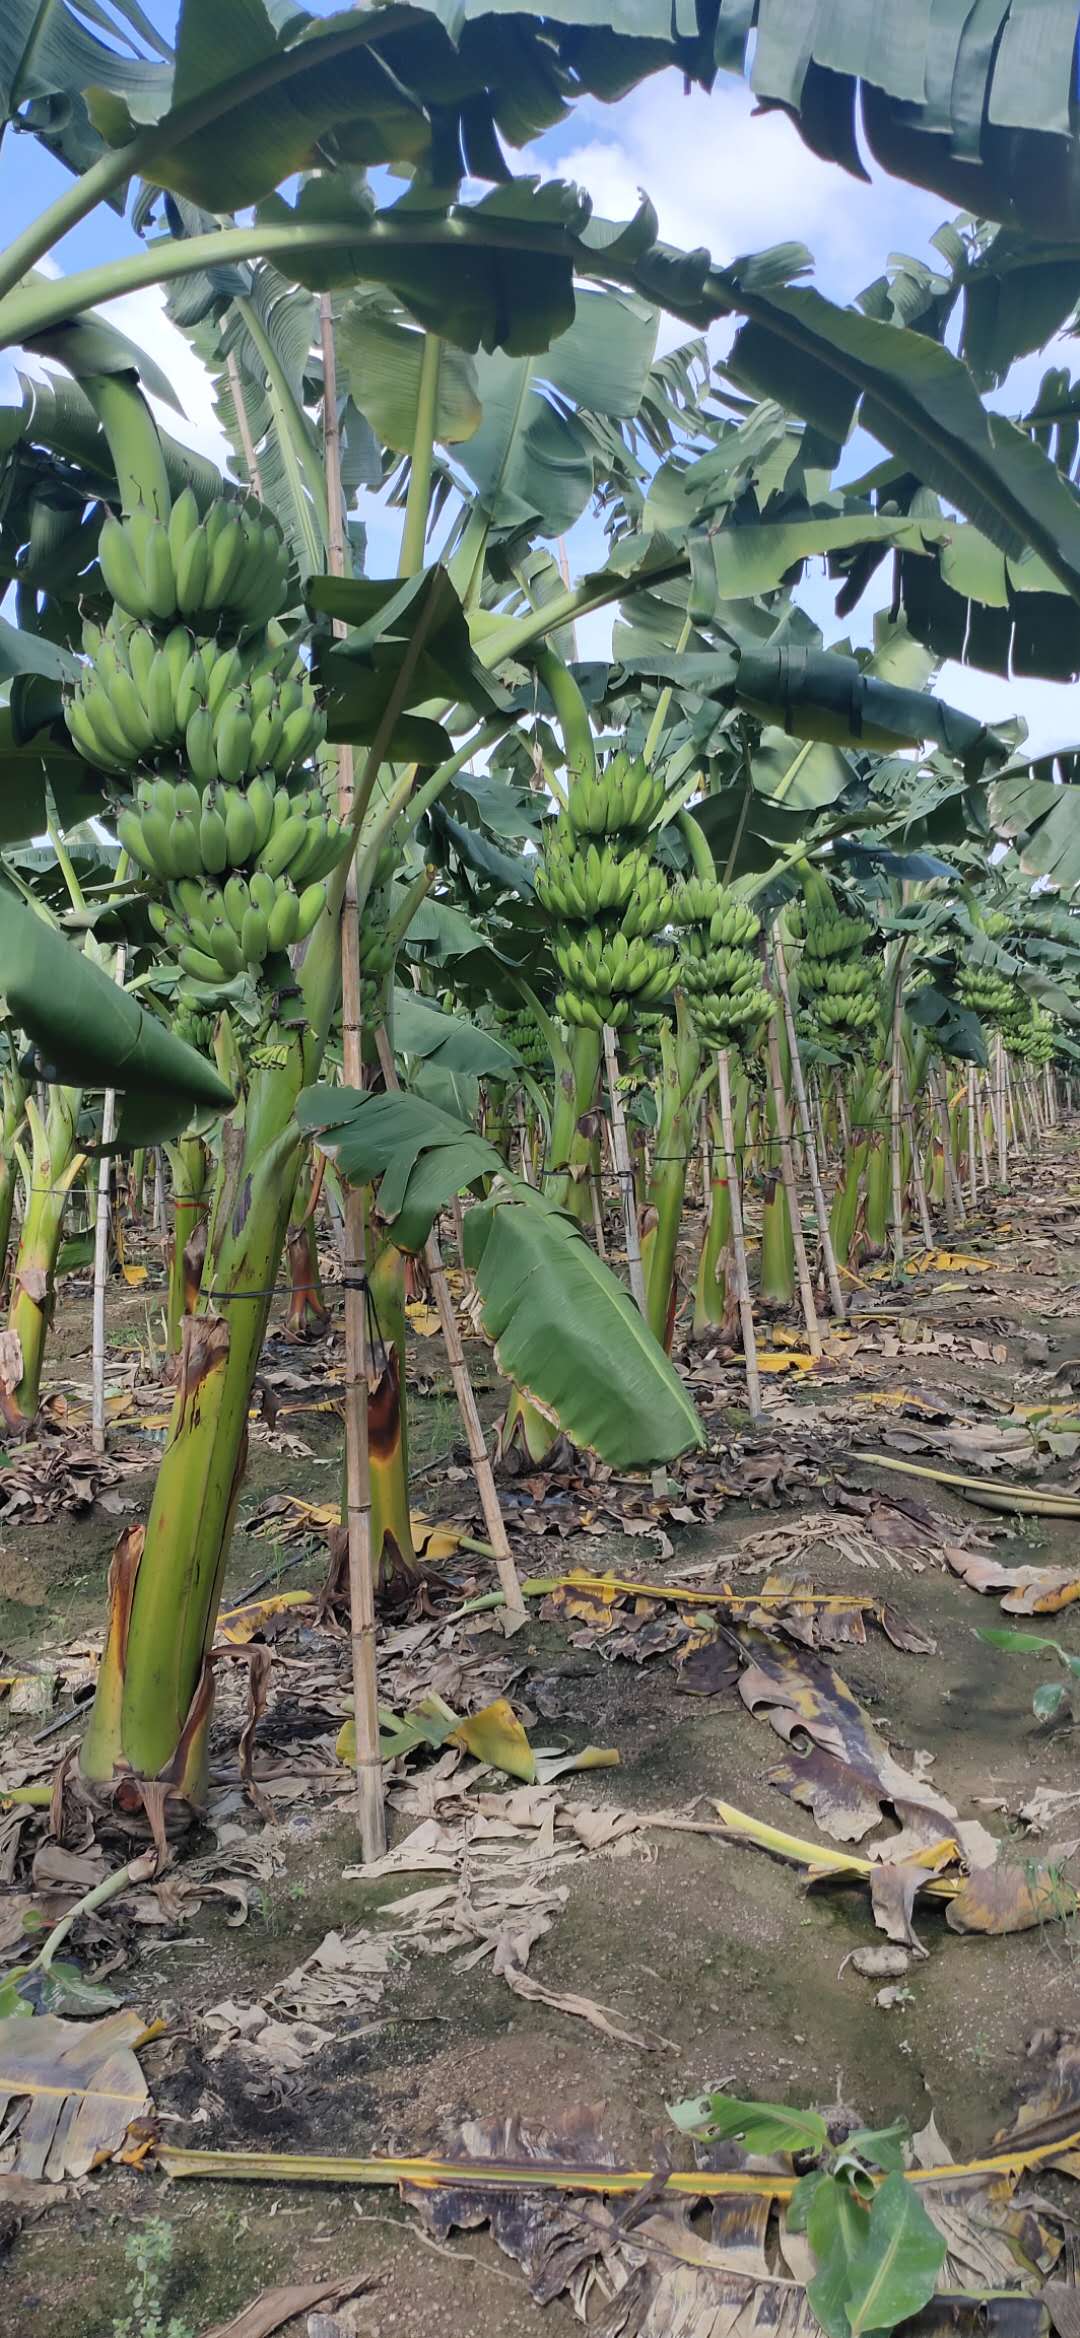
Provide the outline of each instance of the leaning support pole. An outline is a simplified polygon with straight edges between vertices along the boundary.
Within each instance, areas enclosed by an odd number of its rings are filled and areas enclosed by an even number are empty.
[[[104,1093],[101,1134],[102,1152],[99,1164],[96,1217],[92,1309],[91,1444],[97,1453],[106,1451],[105,1369],[106,1334],[105,1309],[110,1213],[112,1156],[108,1149],[114,1140],[116,1125],[116,1090],[108,1089]],[[118,985],[123,985],[126,967],[126,946],[122,942],[117,949],[113,977]]]
[[[632,1296],[643,1318],[648,1313],[641,1253],[634,1179],[621,1096],[618,1083],[619,1073],[614,1030],[605,1025],[602,1035],[610,1105],[612,1141],[616,1171],[622,1192],[628,1269]]]
[[[799,1198],[795,1176],[787,1102],[784,1088],[775,1015],[769,1019],[767,1048],[770,1082],[773,1094],[782,1180],[787,1201],[800,1297],[810,1353],[816,1359],[822,1355],[822,1342],[803,1232]]]
[[[891,1205],[893,1246],[893,1272],[899,1275],[904,1265],[901,1084],[902,1058],[903,972],[904,946],[901,942],[896,964],[891,1027],[890,1134]]]
[[[757,1419],[761,1412],[760,1381],[742,1212],[739,1166],[735,1145],[729,1058],[727,1048],[717,1051],[717,1064],[722,1136],[727,1183],[736,1292],[743,1342],[748,1402],[752,1418]]]
[[[500,1586],[506,1602],[504,1628],[508,1636],[525,1622],[527,1613],[499,1499],[437,1236],[433,1229],[426,1242],[424,1255],[439,1315],[454,1387],[482,1507],[488,1538],[495,1556]],[[385,1086],[392,1091],[400,1087],[390,1041],[384,1025],[377,1032],[377,1045]]]
[[[839,1322],[844,1320],[846,1311],[829,1221],[829,1213],[823,1186],[818,1152],[799,1050],[782,942],[777,936],[774,957],[778,987],[783,1009],[791,1067],[792,1078],[818,1227],[821,1250],[833,1313]]]
[[[382,1760],[379,1733],[368,1428],[366,1223],[362,1189],[344,1187],[344,1230],[346,1506],[358,1817],[363,1861],[368,1863],[382,1856],[386,1845]],[[328,294],[319,301],[324,375],[323,423],[329,528],[328,563],[331,574],[345,574],[343,508],[332,311]],[[361,1090],[363,1079],[359,925],[354,863],[347,878],[341,918],[343,1072],[346,1084]],[[352,816],[353,758],[350,746],[338,749],[339,814],[344,822]],[[346,626],[336,620],[333,632],[344,635]]]
[[[972,1210],[977,1208],[979,1187],[976,1151],[976,1077],[974,1065],[969,1065],[967,1088],[967,1130],[969,1191]]]
[[[934,1233],[927,1195],[917,1128],[914,1101],[905,1080],[904,1115],[909,1133],[912,1180],[924,1243],[928,1250],[934,1248]]]
[[[947,1228],[954,1231],[963,1219],[963,1201],[954,1157],[946,1075],[943,1065],[939,1062],[933,1066],[932,1089],[937,1107],[944,1168],[945,1215]]]

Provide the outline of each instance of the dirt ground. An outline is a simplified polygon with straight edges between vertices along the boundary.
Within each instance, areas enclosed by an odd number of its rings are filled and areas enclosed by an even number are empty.
[[[164,2136],[171,2143],[327,2154],[415,2153],[440,2143],[466,2118],[517,2115],[553,2126],[578,2104],[598,2104],[605,2140],[640,2169],[680,2145],[664,2105],[708,2087],[924,2125],[931,2113],[957,2156],[975,2154],[1007,2114],[1036,2028],[1080,2028],[1080,1930],[1071,1916],[1001,1938],[956,1936],[927,1902],[917,1924],[928,1951],[889,2008],[847,1956],[879,1940],[860,1889],[807,1892],[796,1869],[718,1835],[650,1828],[561,1870],[566,1902],[528,1960],[528,1973],[553,1995],[576,1992],[606,2008],[618,2029],[660,2039],[647,2051],[511,1991],[491,1966],[418,1951],[395,1962],[376,2005],[328,2021],[333,2035],[299,2070],[259,2075],[237,2055],[212,2059],[201,2016],[219,2000],[264,1997],[331,1932],[380,1934],[380,1906],[409,1887],[342,1879],[358,1855],[349,1805],[339,1796],[286,1807],[275,1832],[283,1860],[233,1930],[220,1903],[205,1900],[186,1922],[132,1939],[110,1986],[168,2033],[142,2056]],[[758,1588],[761,1534],[822,1511],[822,1537],[792,1572],[818,1589],[886,1597],[935,1647],[910,1654],[876,1630],[829,1658],[905,1767],[927,1753],[932,1786],[1011,1844],[1020,1865],[1045,1855],[1017,1819],[1037,1787],[1076,1787],[1076,1734],[1037,1728],[1030,1701],[1044,1668],[983,1643],[977,1627],[1014,1621],[948,1571],[940,1549],[973,1528],[988,1531],[987,1554],[1007,1565],[1074,1565],[1077,1522],[990,1514],[944,1486],[900,1478],[879,1464],[890,1451],[922,1463],[974,1474],[989,1468],[993,1433],[1022,1405],[1067,1405],[1080,1364],[1080,1139],[1066,1133],[1049,1162],[955,1237],[984,1266],[864,1283],[851,1321],[861,1334],[852,1363],[767,1376],[765,1427],[747,1435],[738,1366],[703,1372],[717,1489],[755,1452],[808,1456],[807,1467],[764,1508],[735,1490],[712,1519],[661,1520],[672,1549],[616,1528],[520,1539],[524,1567],[551,1574],[576,1565],[677,1582],[696,1567]],[[163,2220],[174,2238],[165,2299],[185,2338],[200,2338],[272,2282],[367,2277],[350,2326],[362,2338],[422,2327],[435,2338],[561,2337],[579,2326],[565,2298],[541,2311],[485,2232],[436,2245],[392,2190],[184,2181],[113,2166],[16,2234],[4,2262],[2,2327],[13,2334],[59,2322],[68,2338],[111,2338],[130,2301],[122,2246],[138,2222]],[[546,1713],[532,1739],[617,1748],[620,1765],[562,1781],[566,1801],[711,1820],[714,1797],[799,1836],[819,1839],[811,1816],[768,1782],[784,1747],[731,1687],[709,1696],[684,1694],[670,1655],[612,1662],[537,1605],[514,1642],[512,1700]],[[0,1637],[5,1669],[100,1629],[104,1575],[118,1519],[95,1514],[0,1531]],[[334,1501],[340,1424],[325,1413],[280,1423],[307,1452],[255,1437],[228,1578],[230,1600],[289,1555],[245,1524],[274,1493]],[[460,1497],[460,1438],[439,1341],[412,1343],[422,1390],[410,1405],[419,1499],[435,1513],[448,1489]],[[88,1373],[86,1295],[66,1298],[50,1356],[50,1386],[76,1388]],[[877,1540],[876,1514],[854,1506],[873,1492],[924,1504],[931,1523],[918,1549]],[[146,1296],[118,1294],[110,1309],[118,1363],[145,1332]],[[933,1423],[958,1419],[984,1434],[983,1460],[958,1458]],[[1078,1608],[1033,1623],[1080,1656]],[[499,1409],[489,1358],[475,1350],[486,1419]],[[1067,1437],[1046,1481],[1071,1486],[1078,1469]],[[517,1483],[507,1488],[509,1516],[544,1511]],[[316,1550],[286,1580],[316,1585],[324,1563]],[[922,1352],[897,1337],[897,1324],[938,1335]],[[469,1643],[481,1657],[506,1649],[494,1630]],[[122,1491],[137,1506],[150,1483],[133,1477]],[[391,1835],[399,1841],[416,1820],[396,1810]]]

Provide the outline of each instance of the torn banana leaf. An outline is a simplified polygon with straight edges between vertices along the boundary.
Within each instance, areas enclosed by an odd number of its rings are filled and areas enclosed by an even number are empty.
[[[1057,1568],[1021,1567],[1009,1568],[976,1552],[946,1544],[943,1554],[950,1569],[975,1591],[989,1595],[1002,1594],[1000,1605],[1004,1612],[1028,1615],[1055,1613],[1080,1598],[1080,1570],[1075,1565]]]

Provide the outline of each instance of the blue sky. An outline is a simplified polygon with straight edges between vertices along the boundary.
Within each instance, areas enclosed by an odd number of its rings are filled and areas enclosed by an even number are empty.
[[[719,262],[794,237],[811,247],[818,285],[835,299],[849,300],[880,270],[891,251],[922,254],[948,209],[938,198],[881,177],[866,187],[810,155],[784,116],[758,116],[743,85],[723,76],[712,94],[685,93],[680,77],[666,72],[612,107],[587,102],[516,164],[582,182],[604,216],[630,216],[643,188],[657,207],[662,237],[680,246],[706,245]],[[222,458],[205,377],[183,340],[163,315],[159,295],[148,291],[112,305],[114,320],[163,363],[185,408],[186,424],[163,408],[168,427]],[[949,666],[939,686],[944,695],[986,720],[1022,713],[1039,747],[1070,742],[1080,734],[1080,714],[1069,686],[1001,680]],[[0,151],[0,216],[13,234],[67,183],[67,175],[31,138],[9,135]],[[102,206],[59,245],[56,258],[65,273],[136,248],[131,225]],[[398,523],[369,510],[369,565],[376,570],[394,566]],[[604,541],[596,523],[586,518],[574,531],[568,548],[572,568],[579,570],[595,561]],[[832,620],[830,594],[820,577],[808,577],[801,594],[828,636],[852,629]],[[600,616],[582,630],[582,651],[603,654],[610,621]],[[1001,402],[1012,407],[1036,383],[1041,367],[1033,361]],[[171,34],[175,11],[155,0],[147,12]],[[685,329],[664,318],[660,346],[675,346]],[[11,360],[0,356],[0,398],[11,395]],[[316,13],[330,13],[330,0],[316,0]],[[715,348],[722,351],[726,334],[716,333]],[[871,611],[859,613],[864,634]]]

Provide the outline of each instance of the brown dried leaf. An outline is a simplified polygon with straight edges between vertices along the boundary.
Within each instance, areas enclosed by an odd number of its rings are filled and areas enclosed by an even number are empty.
[[[840,1841],[858,1840],[874,1822],[867,1809],[892,1807],[908,1832],[921,1832],[924,1842],[937,1840],[956,1817],[955,1808],[921,1779],[897,1763],[846,1683],[821,1657],[781,1646],[751,1631],[739,1634],[752,1660],[739,1681],[740,1695],[753,1713],[763,1712],[776,1732],[797,1748],[809,1746],[817,1750],[812,1767],[792,1759],[776,1778],[792,1794],[798,1782],[807,1790],[796,1797],[811,1807],[820,1827]]]
[[[993,1865],[975,1867],[965,1879],[960,1892],[947,1903],[946,1923],[954,1932],[999,1935],[1030,1929],[1046,1921],[1060,1920],[1075,1913],[1080,1903],[1075,1889],[1062,1874],[1060,1863],[1024,1864],[1000,1856]]]
[[[900,1944],[921,1959],[929,1953],[915,1935],[911,1920],[915,1899],[920,1889],[925,1887],[930,1879],[929,1871],[912,1863],[898,1863],[882,1861],[873,1868],[870,1878],[871,1902],[875,1922],[892,1942]]]
[[[145,2030],[140,2015],[125,2008],[94,2023],[74,2023],[50,2015],[0,2020],[0,2111],[8,2115],[5,2131],[12,2173],[52,2182],[79,2176],[120,2149],[130,2124],[147,2110],[149,2091],[132,2048]]]
[[[1008,1568],[978,1552],[948,1544],[944,1548],[944,1555],[951,1570],[971,1588],[985,1594],[1005,1593],[1000,1602],[1002,1612],[1030,1615],[1057,1612],[1080,1598],[1080,1572],[1074,1567],[1046,1568],[1028,1567]]]
[[[218,2324],[203,2334],[203,2338],[272,2338],[287,2322],[323,2304],[338,2304],[372,2287],[369,2277],[359,2276],[315,2283],[285,2285],[265,2290],[226,2325]]]

